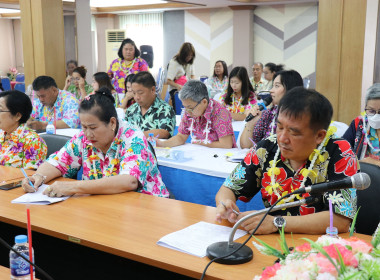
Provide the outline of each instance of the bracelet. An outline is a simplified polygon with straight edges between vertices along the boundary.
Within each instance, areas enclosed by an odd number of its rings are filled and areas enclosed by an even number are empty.
[[[47,177],[47,176],[42,175],[37,173],[36,173],[32,175],[33,177],[36,176],[41,176],[42,178],[42,184],[44,184]]]

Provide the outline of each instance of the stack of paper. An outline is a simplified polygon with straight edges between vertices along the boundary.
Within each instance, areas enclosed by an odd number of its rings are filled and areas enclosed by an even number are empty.
[[[27,204],[46,205],[62,201],[67,199],[70,196],[62,197],[50,197],[46,195],[43,194],[43,191],[49,186],[45,184],[43,184],[38,188],[37,192],[31,193],[27,193],[13,200],[12,199],[12,203]]]
[[[206,257],[206,251],[208,246],[216,242],[224,241],[228,241],[232,228],[224,226],[209,223],[201,221],[197,223],[179,231],[174,232],[163,237],[156,243],[162,246],[200,257]],[[245,231],[238,229],[235,234],[234,239],[235,240],[247,234]]]

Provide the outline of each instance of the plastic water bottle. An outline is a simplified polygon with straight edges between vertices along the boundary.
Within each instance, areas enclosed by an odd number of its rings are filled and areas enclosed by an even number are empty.
[[[185,113],[185,109],[183,106],[181,109],[181,120],[182,120]]]
[[[15,253],[12,251],[10,251],[10,262],[11,276],[11,280],[26,280],[30,279],[30,264],[23,259]],[[19,235],[15,237],[15,244],[12,248],[23,255],[28,259],[29,259],[29,246],[27,242],[27,236],[25,235]],[[33,254],[33,263],[34,261],[34,252]],[[36,273],[34,272],[34,268],[33,267],[33,273]]]
[[[153,133],[149,133],[148,141],[150,142],[154,149],[155,147],[156,149],[156,140],[154,138],[154,134]]]
[[[50,120],[46,128],[46,134],[55,134],[55,128],[52,122]]]

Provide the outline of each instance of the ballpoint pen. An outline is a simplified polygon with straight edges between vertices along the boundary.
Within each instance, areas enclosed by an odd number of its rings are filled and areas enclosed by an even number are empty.
[[[224,201],[220,201],[220,203],[223,207],[224,206],[224,207],[227,211],[227,208],[225,204],[222,202]],[[231,209],[233,212],[234,213],[237,215],[239,215],[241,214],[237,211],[233,209]]]
[[[21,170],[23,174],[28,181],[30,185],[34,190],[36,193],[36,190],[32,182],[31,181],[23,168],[21,168]]]

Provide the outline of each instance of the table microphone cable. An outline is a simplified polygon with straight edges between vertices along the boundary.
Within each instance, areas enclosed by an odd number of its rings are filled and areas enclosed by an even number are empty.
[[[243,246],[245,246],[248,241],[250,240],[257,230],[261,225],[266,217],[269,213],[279,202],[288,197],[291,197],[289,196],[293,194],[292,193],[288,193],[288,194],[282,197],[273,204],[264,215],[256,227],[244,242],[237,248],[233,251],[223,256],[212,259],[206,266],[204,270],[200,279],[201,280],[203,280],[206,274],[206,272],[208,268],[214,261],[225,258],[235,253],[240,250]]]
[[[20,257],[26,261],[31,265],[35,267],[36,271],[38,271],[44,278],[42,279],[53,280],[55,279],[53,278],[43,270],[39,267],[33,263],[23,255],[11,247],[5,240],[0,237],[0,243],[4,245],[7,249],[11,250],[15,253]]]

